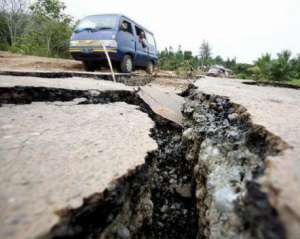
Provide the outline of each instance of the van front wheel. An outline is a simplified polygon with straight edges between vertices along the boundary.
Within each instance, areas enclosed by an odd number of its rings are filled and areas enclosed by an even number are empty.
[[[122,72],[125,73],[131,73],[133,70],[133,61],[131,56],[129,55],[125,55],[122,61],[121,60],[121,64],[120,67]]]

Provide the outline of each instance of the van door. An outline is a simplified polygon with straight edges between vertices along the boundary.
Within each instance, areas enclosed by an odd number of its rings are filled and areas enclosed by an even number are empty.
[[[148,50],[149,58],[155,62],[157,61],[157,54],[156,43],[154,37],[151,33],[147,32],[146,31],[146,35],[148,46]]]
[[[118,50],[119,50],[124,54],[126,54],[131,53],[134,57],[135,55],[135,48],[136,48],[134,32],[132,23],[123,18],[121,18],[118,34],[117,43],[118,41]]]
[[[145,31],[140,28],[141,27],[135,26],[136,48],[136,55],[135,64],[138,66],[143,66],[143,67],[147,66],[147,64],[149,60],[149,53],[148,44],[143,44],[147,42],[146,41]],[[143,36],[145,37],[142,37]]]

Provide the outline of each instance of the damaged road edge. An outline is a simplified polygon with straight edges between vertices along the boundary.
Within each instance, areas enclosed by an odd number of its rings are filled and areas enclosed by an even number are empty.
[[[290,147],[278,137],[267,131],[264,127],[253,124],[247,111],[243,106],[232,103],[228,98],[205,94],[191,88],[185,93],[187,102],[184,107],[184,136],[189,142],[189,154],[186,158],[195,164],[194,171],[197,188],[196,187],[197,206],[199,217],[199,226],[203,238],[285,238],[285,231],[276,212],[271,206],[266,194],[261,191],[258,179],[264,173],[266,156],[275,155]]]
[[[227,98],[203,94],[192,89],[184,93],[187,101],[183,108],[184,120],[183,128],[158,116],[140,99],[136,93],[124,91],[98,92],[65,90],[39,87],[0,88],[0,103],[30,103],[34,101],[68,101],[78,98],[87,98],[82,104],[108,103],[122,101],[130,104],[139,105],[142,111],[148,113],[155,123],[151,136],[155,139],[159,146],[158,150],[149,153],[144,164],[116,181],[102,193],[98,193],[86,199],[81,207],[76,209],[65,209],[60,211],[61,221],[48,233],[40,238],[237,238],[285,238],[285,232],[276,212],[269,203],[266,194],[261,192],[259,184],[256,179],[264,173],[264,159],[269,155],[276,155],[288,147],[282,140],[268,132],[262,127],[253,125],[245,108],[230,102]]]

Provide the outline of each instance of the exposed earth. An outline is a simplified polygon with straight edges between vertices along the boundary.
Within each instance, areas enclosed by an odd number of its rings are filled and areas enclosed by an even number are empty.
[[[146,86],[127,86],[105,80],[82,77],[66,77],[56,78],[1,75],[0,80],[0,232],[0,238],[247,238],[300,238],[300,151],[298,147],[300,143],[300,90],[265,86],[246,85],[241,80],[204,77],[196,80],[180,79],[168,72],[161,72]],[[82,71],[81,64],[74,61],[43,58],[0,52],[0,71]]]
[[[8,52],[0,51],[0,69],[3,70],[44,70],[48,71],[49,70],[57,71],[62,70],[68,70],[72,71],[79,70],[84,70],[83,66],[80,61],[62,59],[52,58],[41,57],[26,55],[12,53]]]

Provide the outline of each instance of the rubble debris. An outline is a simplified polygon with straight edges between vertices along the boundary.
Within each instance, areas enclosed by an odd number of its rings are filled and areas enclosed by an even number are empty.
[[[228,77],[233,74],[232,70],[226,68],[220,65],[215,65],[211,66],[207,73],[207,76],[218,77]]]

